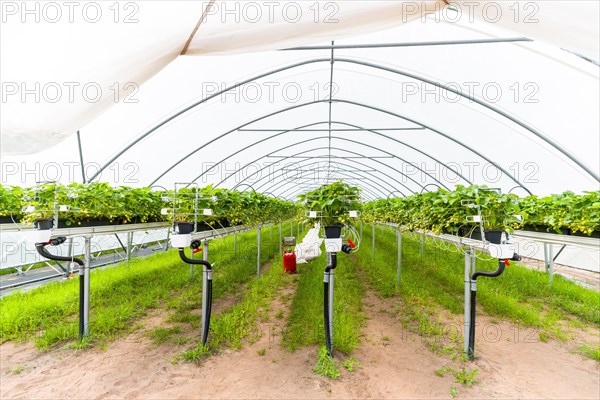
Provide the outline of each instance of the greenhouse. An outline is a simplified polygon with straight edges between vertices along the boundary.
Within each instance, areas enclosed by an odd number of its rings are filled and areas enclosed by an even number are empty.
[[[0,69],[2,92],[0,127],[0,398],[7,398],[490,398],[599,398],[600,377],[600,3],[593,1],[211,1],[1,2]]]

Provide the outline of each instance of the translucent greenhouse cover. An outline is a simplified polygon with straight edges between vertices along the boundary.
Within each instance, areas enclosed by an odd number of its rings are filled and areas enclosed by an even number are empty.
[[[453,188],[457,184],[484,184],[523,195],[598,189],[600,166],[599,3],[595,1],[481,1],[163,2],[76,2],[71,8],[57,1],[54,9],[34,1],[27,10],[25,3],[3,1],[2,5],[1,48],[2,111],[1,116],[2,183],[28,186],[40,181],[82,182],[81,160],[87,181],[106,181],[116,185],[172,187],[176,181],[260,191],[287,199],[332,179],[343,179],[362,188],[365,199],[405,196],[439,187]],[[80,157],[77,130],[82,144]]]

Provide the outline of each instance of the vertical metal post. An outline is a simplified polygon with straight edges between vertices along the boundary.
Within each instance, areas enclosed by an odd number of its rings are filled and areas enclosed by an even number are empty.
[[[471,249],[465,251],[464,268],[464,354],[468,355],[469,350],[470,328],[471,321],[470,310],[471,304],[470,306],[471,265],[472,267],[471,253]]]
[[[282,224],[284,223],[280,222],[279,227],[279,255],[282,255],[282,243],[283,243],[282,233],[283,227],[282,229]]]
[[[332,348],[333,350],[333,341],[334,333],[333,329],[334,325],[333,321],[334,315],[334,269],[331,269],[329,273],[329,308],[328,313],[329,311],[329,322]]]
[[[77,137],[79,154],[82,177],[82,180],[84,184],[86,183],[85,168],[85,167],[83,159],[82,148],[80,134],[79,129],[77,132]]]
[[[420,255],[422,259],[424,255],[424,235],[421,231],[420,235],[421,239],[420,246]]]
[[[129,267],[130,260],[131,256],[131,250],[133,239],[133,232],[128,232],[127,234],[127,238],[126,257],[126,266]]]
[[[68,241],[67,253],[69,258],[73,257],[73,239],[71,236]],[[73,265],[72,261],[69,267],[69,274],[73,273],[74,263]]]
[[[258,227],[257,230],[257,277],[260,277],[261,261],[261,227]]]
[[[201,327],[201,339],[202,343],[205,343],[206,339],[204,336],[205,328],[207,322],[206,317],[208,314],[208,274],[209,272],[207,267],[203,265],[202,295],[202,304]],[[203,260],[208,261],[209,251],[209,243],[206,239],[203,243]]]
[[[375,254],[375,243],[376,229],[374,223],[372,226],[372,260],[374,260]]]
[[[364,222],[360,221],[360,239],[362,242],[363,234],[363,223]]]
[[[166,240],[165,251],[168,251],[170,243],[170,235],[171,231],[169,228],[167,231],[167,236]]]
[[[552,285],[553,281],[553,265],[554,263],[553,248],[552,244],[548,243],[544,243],[544,252],[545,266],[546,270],[549,274],[549,284]]]
[[[58,228],[59,220],[59,206],[57,201],[55,200],[54,207],[54,227],[57,228]],[[56,197],[54,198],[56,199]]]
[[[194,264],[190,264],[190,282],[193,281],[194,275]],[[194,251],[191,251],[190,254],[190,258],[193,259],[195,258],[195,254]]]
[[[290,236],[293,236],[293,220],[290,220]]]
[[[270,224],[270,239],[272,243],[273,233],[273,224]]]
[[[84,313],[83,317],[84,331],[84,337],[89,335],[89,315],[90,293],[90,272],[91,250],[91,237],[87,236],[84,239],[84,293]]]
[[[300,225],[299,222],[296,226],[297,229],[296,230],[297,233],[296,237],[299,238],[300,232]]]
[[[399,225],[396,232],[397,244],[397,285],[400,286],[401,280],[401,275],[402,253],[402,242],[401,229]]]

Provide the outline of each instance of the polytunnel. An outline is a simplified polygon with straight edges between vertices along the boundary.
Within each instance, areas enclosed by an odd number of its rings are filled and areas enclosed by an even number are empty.
[[[5,181],[42,178],[83,179],[80,169],[65,167],[80,162],[78,136],[87,181],[104,180],[130,184],[171,186],[175,181],[208,183],[231,188],[243,183],[291,199],[305,188],[303,172],[321,170],[324,179],[353,179],[369,198],[404,196],[433,189],[483,183],[522,195],[589,190],[598,186],[598,66],[584,58],[597,59],[597,47],[578,48],[595,36],[585,36],[591,24],[575,27],[563,21],[573,35],[570,49],[551,33],[557,12],[589,19],[595,6],[588,2],[565,9],[545,3],[530,10],[524,3],[521,18],[536,14],[524,34],[506,29],[516,12],[494,3],[470,7],[440,2],[367,4],[352,2],[336,6],[320,4],[322,17],[329,23],[327,10],[335,14],[335,24],[320,23],[319,30],[311,29],[315,12],[308,4],[297,6],[302,19],[286,24],[287,13],[276,23],[243,19],[238,24],[235,19],[256,9],[240,3],[227,14],[226,4],[205,4],[204,15],[200,3],[180,5],[184,11],[161,15],[162,6],[146,3],[138,12],[147,19],[108,32],[81,21],[82,34],[74,38],[59,22],[43,40],[35,32],[48,27],[11,23],[21,10],[7,9],[3,46],[4,114],[2,125]],[[84,94],[75,86],[70,100],[64,84],[68,75],[91,78]],[[157,24],[154,18],[163,18],[161,40],[147,33]],[[194,27],[194,14],[204,16],[193,31],[183,33],[184,19]],[[190,36],[186,46],[169,42],[176,35]],[[37,95],[59,97],[55,102],[34,101]],[[52,161],[59,165],[45,168],[25,165]],[[101,40],[102,46],[83,45],[83,41]],[[59,51],[62,57],[48,58],[47,51]],[[27,56],[20,53],[23,45],[31,50]],[[289,171],[289,165],[297,166],[297,175]],[[136,43],[136,52],[129,51],[129,43]],[[271,42],[271,34],[282,38]],[[43,72],[35,66],[45,63]],[[576,41],[578,33],[586,40]]]
[[[310,263],[322,253],[308,246],[325,241],[326,265],[322,293],[326,354],[332,357],[334,333],[334,277],[338,256],[343,267],[359,261],[389,273],[393,288],[378,294],[384,297],[405,290],[402,272],[416,266],[428,276],[437,276],[426,254],[431,249],[458,256],[460,281],[451,286],[446,276],[437,283],[441,291],[464,287],[464,299],[451,312],[464,306],[464,356],[474,361],[477,277],[498,278],[513,260],[549,273],[548,290],[560,290],[563,281],[553,284],[555,261],[573,273],[564,279],[596,288],[599,273],[600,105],[600,3],[589,1],[302,1],[269,2],[212,0],[203,2],[1,2],[0,48],[1,114],[0,245],[2,268],[14,272],[0,286],[0,298],[16,289],[80,274],[77,338],[81,340],[96,333],[89,300],[95,284],[89,269],[123,261],[128,269],[134,257],[177,248],[177,262],[190,265],[190,282],[201,273],[200,353],[208,350],[213,295],[222,296],[220,266],[215,268],[215,295],[212,290],[213,266],[239,258],[244,245],[255,253],[243,260],[259,278],[271,264],[296,272],[296,259]],[[331,233],[326,210],[335,201],[343,203],[342,233]],[[517,324],[547,306],[535,303],[536,310],[519,313]],[[232,254],[215,245],[208,242],[231,239]],[[511,288],[539,278],[517,274]],[[324,207],[319,196],[343,188]],[[106,214],[95,220],[89,209],[106,207]],[[580,318],[597,324],[597,310]],[[549,336],[550,319],[536,322]],[[99,189],[93,197],[84,191],[95,184]],[[495,272],[480,270],[478,264],[495,268]],[[527,300],[505,300],[504,307]],[[250,195],[263,196],[250,205]],[[341,290],[348,290],[341,272]],[[479,300],[488,308],[489,296]],[[448,275],[456,271],[444,263]],[[10,192],[22,198],[9,200]]]

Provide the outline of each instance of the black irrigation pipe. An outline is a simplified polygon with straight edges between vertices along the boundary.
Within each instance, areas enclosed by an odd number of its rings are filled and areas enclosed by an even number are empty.
[[[210,322],[212,303],[212,265],[206,260],[188,258],[185,253],[184,248],[178,248],[178,252],[182,260],[187,263],[193,265],[202,265],[204,266],[203,293],[205,290],[206,296],[206,302],[203,301],[202,307],[202,311],[205,318],[203,318],[204,322],[202,325],[201,340],[202,345],[205,345],[208,337]],[[204,287],[205,282],[207,287]],[[196,247],[199,247],[199,243]]]
[[[85,289],[84,270],[84,261],[78,258],[54,255],[48,252],[45,247],[48,245],[57,246],[63,243],[67,239],[64,237],[58,237],[60,238],[53,239],[46,243],[36,243],[35,246],[38,253],[44,258],[56,261],[74,262],[79,265],[79,333],[79,340],[82,340],[84,333],[84,293]]]
[[[331,328],[331,322],[329,318],[330,313],[330,309],[333,305],[329,303],[330,289],[330,271],[334,270],[337,266],[337,255],[334,251],[329,254],[330,259],[330,263],[326,266],[324,276],[324,320],[326,343],[328,353],[331,357],[333,354],[332,335]]]

